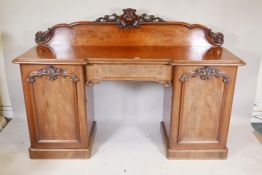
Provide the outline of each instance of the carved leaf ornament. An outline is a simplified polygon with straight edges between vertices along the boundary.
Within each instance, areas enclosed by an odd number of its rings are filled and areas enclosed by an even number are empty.
[[[45,76],[49,77],[48,78],[48,79],[53,81],[57,79],[58,76],[66,77],[70,77],[70,79],[74,82],[75,82],[79,81],[78,77],[73,73],[60,68],[56,68],[52,65],[49,65],[48,67],[41,69],[40,70],[31,72],[27,80],[28,82],[33,83],[35,82],[35,78]]]
[[[119,16],[116,14],[115,13],[111,15],[106,15],[97,19],[96,18],[96,22],[114,22],[121,28],[138,28],[141,23],[152,22],[164,22],[164,20],[158,17],[156,17],[153,15],[149,15],[145,14],[145,13],[140,16],[135,13],[136,11],[136,9],[126,8],[128,9],[123,9],[123,14]]]
[[[194,78],[199,76],[201,80],[209,80],[210,78],[211,77],[222,78],[224,83],[227,84],[230,82],[229,76],[213,67],[209,66],[205,66],[198,68],[191,72],[185,73],[181,76],[180,81],[184,82],[188,80],[190,76]]]

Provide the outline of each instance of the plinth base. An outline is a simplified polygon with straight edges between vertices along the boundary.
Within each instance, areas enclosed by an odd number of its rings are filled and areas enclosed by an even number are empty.
[[[96,131],[96,122],[94,121],[92,125],[92,127],[89,139],[89,144],[88,148],[72,149],[48,149],[34,148],[30,147],[29,150],[30,158],[33,159],[87,159],[91,157],[91,151]]]
[[[188,150],[170,149],[168,146],[168,138],[164,122],[161,122],[161,126],[160,127],[163,140],[166,152],[166,155],[168,159],[226,159],[227,157],[228,150],[227,148],[223,149],[205,149],[197,150],[191,149],[193,150]]]

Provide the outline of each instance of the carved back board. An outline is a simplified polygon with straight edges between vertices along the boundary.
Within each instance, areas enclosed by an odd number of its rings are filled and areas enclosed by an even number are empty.
[[[60,24],[56,25],[44,32],[36,32],[35,42],[42,45],[63,44],[77,46],[210,46],[217,47],[222,45],[224,41],[224,37],[222,33],[215,33],[203,25],[195,24],[190,24],[182,22],[166,22],[161,18],[145,14],[137,15],[135,9],[128,8],[123,10],[123,14],[119,16],[117,14],[107,15],[99,18],[95,21],[76,22],[69,24]]]

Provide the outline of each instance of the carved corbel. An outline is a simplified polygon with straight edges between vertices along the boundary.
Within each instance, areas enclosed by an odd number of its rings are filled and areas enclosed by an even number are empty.
[[[155,82],[156,82],[165,87],[166,88],[171,87],[172,83],[170,80],[163,80],[156,78],[155,77]]]
[[[97,84],[101,83],[103,80],[102,78],[99,78],[97,79],[88,80],[87,82],[87,86],[92,87]]]

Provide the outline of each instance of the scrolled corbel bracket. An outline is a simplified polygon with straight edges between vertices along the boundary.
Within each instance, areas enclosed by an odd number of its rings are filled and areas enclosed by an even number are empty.
[[[200,67],[191,72],[185,73],[181,75],[180,81],[183,82],[187,81],[190,78],[188,77],[192,77],[194,78],[199,76],[201,80],[209,80],[210,78],[211,77],[222,78],[224,83],[227,85],[228,83],[229,85],[230,80],[229,76],[226,74],[213,67],[209,66],[203,66],[201,67]]]
[[[166,88],[171,87],[172,83],[172,81],[168,80],[162,80],[157,78],[156,77],[154,81],[158,83],[164,87]]]
[[[87,86],[92,87],[97,84],[101,83],[103,80],[102,78],[98,78],[100,79],[95,79],[89,80],[86,82]]]
[[[54,29],[52,28],[48,28],[48,30],[44,31],[38,31],[35,35],[35,42],[38,44],[43,44],[48,42],[49,41],[50,41],[54,34]]]
[[[73,73],[69,71],[65,71],[65,70],[60,68],[56,68],[52,65],[49,65],[48,67],[35,71],[31,72],[28,77],[27,80],[29,83],[33,84],[35,82],[35,78],[38,77],[47,76],[49,80],[55,81],[58,77],[59,76],[66,77],[70,77],[70,79],[74,82],[75,82],[79,81],[78,77]]]
[[[224,42],[224,35],[222,33],[218,32],[216,33],[214,32],[210,29],[208,29],[206,33],[206,36],[209,42],[214,45],[217,46],[221,46]]]

